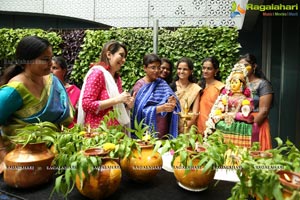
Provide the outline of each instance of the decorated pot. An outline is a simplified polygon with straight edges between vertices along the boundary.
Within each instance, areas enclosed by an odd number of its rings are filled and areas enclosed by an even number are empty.
[[[141,149],[140,153],[137,149],[132,149],[132,154],[127,158],[123,158],[120,163],[121,165],[122,170],[133,180],[139,182],[145,182],[150,180],[161,170],[162,166],[162,159],[161,154],[157,152],[153,153],[154,147],[153,145],[145,144],[139,144],[141,148]]]
[[[283,187],[282,192],[284,200],[290,198],[293,194],[294,191],[298,191],[299,193],[300,187],[300,174],[295,172],[284,170],[281,170],[277,171],[277,173],[279,175],[279,179],[280,183]]]
[[[192,191],[199,192],[197,191],[202,191],[208,188],[209,185],[213,179],[215,174],[215,170],[209,170],[204,173],[203,171],[203,167],[202,166],[198,166],[198,164],[200,160],[198,159],[194,159],[191,166],[185,166],[182,164],[180,156],[177,156],[174,161],[173,164],[174,174],[179,186],[187,190]],[[189,149],[187,149],[188,152],[190,156],[188,158],[187,163],[189,163],[192,155],[195,153],[198,153],[206,150],[203,148],[198,152],[194,152]]]
[[[51,165],[54,158],[54,154],[48,149],[45,143],[34,143],[32,144],[28,144],[24,146],[19,144],[16,145],[15,149],[10,152],[5,156],[4,161],[5,165],[4,176],[4,182],[9,185],[13,187],[20,188],[27,188],[37,186],[44,183],[48,182],[51,178],[54,172],[55,171],[51,169]]]
[[[104,149],[98,148],[93,148],[87,150],[84,152],[86,156],[102,156],[102,165],[97,168],[95,173],[90,173],[88,178],[84,173],[81,174],[82,178],[81,180],[78,174],[76,177],[76,186],[79,192],[83,195],[91,199],[96,200],[103,199],[109,196],[115,192],[118,188],[120,184],[121,180],[121,176],[122,176],[120,167],[118,163],[114,159],[106,157],[108,153],[103,150]]]

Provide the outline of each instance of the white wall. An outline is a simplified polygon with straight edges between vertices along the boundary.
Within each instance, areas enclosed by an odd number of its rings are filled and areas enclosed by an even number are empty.
[[[237,26],[241,28],[235,19],[230,18],[232,2],[237,0],[125,0],[127,1],[121,0],[0,0],[0,11],[24,12],[48,14],[65,16],[83,19],[93,21],[117,27],[152,27],[154,20],[159,19],[159,27],[201,26],[203,25],[222,26]]]

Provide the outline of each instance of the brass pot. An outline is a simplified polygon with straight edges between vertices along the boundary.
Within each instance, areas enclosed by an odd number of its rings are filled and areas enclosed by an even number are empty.
[[[4,182],[9,185],[13,187],[20,188],[27,188],[37,186],[44,183],[48,182],[51,178],[54,172],[55,171],[51,169],[51,165],[54,158],[54,154],[48,149],[45,143],[35,143],[31,144],[28,144],[24,146],[20,144],[17,144],[14,150],[13,150],[6,155],[4,159],[5,166],[4,175]]]
[[[213,179],[215,174],[215,170],[210,170],[205,172],[204,174],[203,170],[203,166],[198,166],[198,164],[200,160],[198,159],[194,159],[191,166],[185,166],[182,164],[180,156],[177,156],[174,161],[173,163],[174,175],[177,180],[179,186],[187,190],[192,191],[199,192],[197,191],[202,191],[208,188],[209,184],[211,183]],[[202,149],[198,152],[191,151],[190,149],[186,149],[189,155],[187,163],[189,163],[191,158],[189,157],[196,153],[200,153],[206,150],[204,149],[206,148],[200,148]]]
[[[120,162],[122,170],[129,176],[129,178],[135,181],[140,182],[146,182],[152,179],[161,170],[162,166],[162,158],[160,153],[158,152],[153,153],[154,147],[154,146],[150,144],[139,144],[141,148],[141,152],[138,152],[137,148],[132,150],[132,154],[127,158],[123,158]]]
[[[97,170],[95,173],[90,173],[88,178],[84,173],[81,174],[82,178],[80,179],[79,175],[76,176],[76,186],[79,192],[83,195],[91,199],[97,200],[106,198],[115,192],[118,188],[120,184],[121,180],[121,170],[119,165],[114,159],[106,157],[109,153],[100,148],[91,148],[84,152],[86,156],[102,156],[102,164]]]

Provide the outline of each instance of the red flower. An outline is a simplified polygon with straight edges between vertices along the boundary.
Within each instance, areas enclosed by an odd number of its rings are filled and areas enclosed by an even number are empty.
[[[245,87],[244,94],[246,97],[250,97],[251,93],[251,90],[247,87],[246,89]]]
[[[221,92],[221,94],[225,95],[225,93],[226,95],[228,90],[224,88],[223,88]]]

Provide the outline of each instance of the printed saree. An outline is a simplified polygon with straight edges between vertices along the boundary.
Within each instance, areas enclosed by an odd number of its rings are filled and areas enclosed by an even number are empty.
[[[168,97],[174,95],[175,97],[175,94],[164,80],[159,78],[154,81],[150,83],[143,85],[139,90],[136,96],[132,116],[132,126],[134,123],[134,121],[136,118],[139,123],[144,119],[144,123],[153,128],[157,133],[156,107],[165,103],[168,101]],[[178,114],[172,113],[170,122],[169,133],[174,137],[178,137],[178,118],[179,120]],[[180,112],[180,105],[178,100],[174,112]],[[158,114],[165,117],[168,112],[163,112]]]

